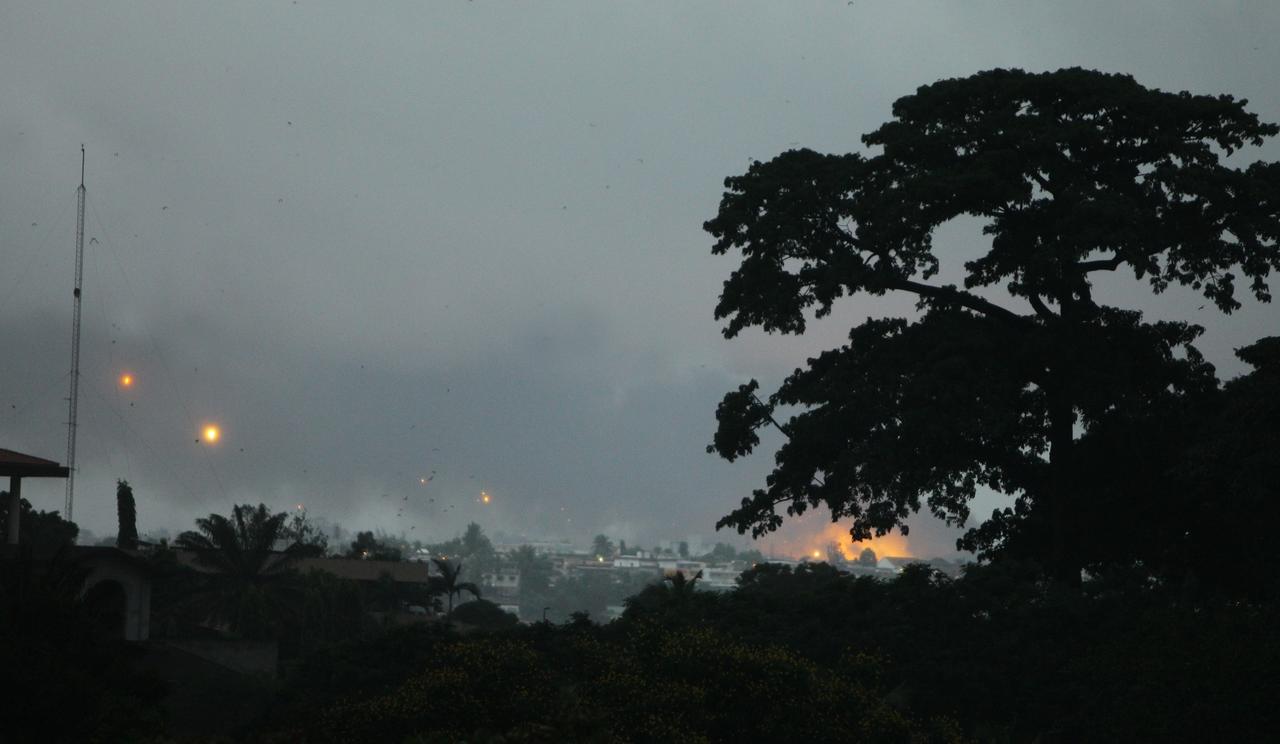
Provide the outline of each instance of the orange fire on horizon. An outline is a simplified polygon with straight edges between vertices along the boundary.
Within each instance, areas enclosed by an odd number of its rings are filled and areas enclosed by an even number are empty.
[[[825,558],[827,546],[834,543],[841,554],[847,560],[856,560],[864,549],[870,548],[878,558],[887,556],[908,557],[912,556],[908,539],[899,533],[895,532],[855,543],[849,535],[848,527],[837,523],[829,523],[814,540],[815,548],[822,550]]]
[[[855,543],[850,537],[848,523],[834,523],[816,514],[812,516],[807,515],[793,520],[776,533],[767,537],[760,538],[761,548],[765,553],[797,559],[826,560],[829,546],[834,545],[845,560],[856,560],[865,548],[871,548],[879,559],[888,556],[913,557],[908,538],[896,531],[888,534]]]

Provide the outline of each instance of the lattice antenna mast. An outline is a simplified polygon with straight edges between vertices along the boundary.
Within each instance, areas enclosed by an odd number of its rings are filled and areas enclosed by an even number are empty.
[[[82,144],[82,160],[81,181],[77,191],[77,218],[75,242],[76,250],[75,283],[73,293],[73,323],[69,407],[67,449],[66,459],[68,470],[64,511],[66,520],[72,521],[74,493],[78,402],[78,388],[80,373],[80,358],[81,314],[86,191],[84,183],[85,159],[85,149]]]

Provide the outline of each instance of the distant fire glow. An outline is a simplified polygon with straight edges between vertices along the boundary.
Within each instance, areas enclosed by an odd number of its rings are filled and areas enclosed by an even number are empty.
[[[219,427],[215,425],[207,425],[203,430],[203,437],[205,442],[210,444],[218,442],[221,436],[221,432]]]
[[[125,373],[120,376],[119,381],[120,386],[124,388],[128,388],[133,386],[134,381],[134,377],[130,373]]]
[[[857,559],[865,548],[870,548],[878,558],[889,557],[915,557],[906,537],[895,531],[885,535],[854,543],[849,534],[849,523],[845,521],[834,523],[820,513],[811,513],[791,521],[779,531],[759,539],[757,545],[765,554],[795,559],[826,560],[832,547],[842,559],[852,561]]]
[[[834,544],[843,558],[847,560],[856,560],[864,549],[871,548],[877,557],[912,557],[907,538],[896,532],[856,543],[850,538],[848,525],[840,523],[829,523],[816,540],[825,557],[827,546]]]

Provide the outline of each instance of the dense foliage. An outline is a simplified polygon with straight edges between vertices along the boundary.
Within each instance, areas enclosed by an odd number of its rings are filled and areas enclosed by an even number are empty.
[[[1039,580],[1029,567],[1010,564],[973,569],[956,581],[916,566],[890,582],[850,576],[822,563],[790,568],[765,564],[745,574],[736,592],[718,594],[671,582],[653,586],[631,599],[624,619],[601,627],[582,620],[558,626],[542,623],[461,636],[439,627],[414,627],[335,647],[301,661],[289,677],[274,721],[266,726],[280,740],[530,740],[709,740],[848,741],[871,740],[1092,741],[1261,739],[1280,722],[1272,703],[1280,644],[1271,629],[1278,618],[1274,608],[1227,603],[1191,604],[1129,572],[1090,579],[1079,592]]]
[[[253,505],[235,505],[230,518],[215,513],[196,520],[198,530],[181,533],[176,542],[177,547],[194,552],[196,562],[206,570],[195,577],[201,589],[197,598],[205,616],[227,626],[231,631],[249,638],[269,638],[278,634],[280,624],[288,615],[298,596],[292,563],[298,556],[297,544],[290,544],[282,551],[275,551],[277,542],[284,538],[287,514],[270,512],[264,504]]]
[[[30,502],[24,498],[20,498],[19,540],[21,544],[30,546],[39,551],[47,551],[74,544],[79,533],[79,526],[64,519],[59,511],[36,511]],[[7,539],[8,531],[8,515],[10,499],[7,491],[0,491],[0,534]]]
[[[412,646],[417,668],[397,682],[323,707],[323,714],[312,721],[300,717],[279,731],[280,740],[345,741],[357,740],[479,741],[709,741],[958,741],[954,727],[941,719],[923,724],[889,706],[865,679],[875,660],[854,655],[834,665],[820,665],[780,646],[747,645],[710,629],[669,630],[638,624],[613,629],[584,624],[559,628],[544,626],[499,635],[458,638],[406,630],[394,640]]]

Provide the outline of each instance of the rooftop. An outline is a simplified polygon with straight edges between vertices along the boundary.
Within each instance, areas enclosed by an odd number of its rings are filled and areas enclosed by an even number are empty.
[[[6,449],[0,448],[0,476],[68,478],[69,473],[68,468],[54,461]]]

